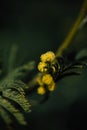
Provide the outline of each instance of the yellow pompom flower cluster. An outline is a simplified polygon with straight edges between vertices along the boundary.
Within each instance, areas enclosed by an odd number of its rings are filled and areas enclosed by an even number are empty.
[[[49,74],[45,74],[44,76],[43,74],[42,81],[43,83],[47,85],[50,85],[53,81],[53,79],[51,75]]]
[[[42,74],[43,72],[42,76],[41,76],[37,78],[37,82],[39,85],[39,87],[37,89],[37,93],[43,95],[46,93],[46,90],[51,91],[53,91],[55,88],[55,83],[51,74],[49,74],[48,68],[51,67],[53,66],[51,66],[53,62],[54,62],[56,58],[55,54],[51,51],[49,51],[41,55],[40,60],[41,60],[38,65],[38,69]]]
[[[41,95],[44,95],[46,92],[45,88],[42,86],[41,86],[37,88],[37,93]]]
[[[38,78],[37,81],[38,84],[40,85],[37,90],[37,93],[43,95],[46,93],[46,89],[50,90],[48,91],[53,91],[55,88],[55,83],[51,75],[50,74],[47,74],[43,75],[43,76]]]
[[[51,63],[55,60],[56,56],[55,55],[52,51],[49,51],[41,55],[40,60],[41,58],[41,61],[38,65],[38,70],[41,72],[47,72],[48,61],[50,63]]]
[[[42,54],[40,58],[42,62],[48,62],[46,61],[52,62],[55,58],[55,54],[51,51],[49,51],[47,52],[43,54]]]
[[[41,72],[46,72],[47,70],[46,66],[47,68],[47,64],[44,62],[39,62],[38,66],[38,70]]]

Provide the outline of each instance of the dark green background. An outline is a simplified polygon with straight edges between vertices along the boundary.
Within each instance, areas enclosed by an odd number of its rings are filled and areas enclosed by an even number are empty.
[[[10,47],[11,49],[12,44],[16,44],[18,47],[16,62],[15,66],[18,66],[28,61],[32,60],[39,61],[39,55],[49,50],[56,51],[59,46],[64,39],[67,35],[68,32],[72,26],[77,17],[82,4],[83,0],[69,1],[71,0],[48,0],[44,1],[26,0],[1,0],[0,3],[0,50],[4,52],[5,52],[5,62],[7,63],[9,55]],[[74,130],[83,129],[84,125],[87,129],[86,121],[87,123],[87,70],[80,76],[74,76],[66,78],[58,82],[56,90],[51,94],[49,100],[45,103],[34,108],[32,106],[32,112],[28,115],[28,119],[29,129],[34,130],[32,129],[45,130]],[[87,47],[87,23],[77,34],[77,35],[73,41],[72,40],[72,45],[70,46],[69,51],[73,49],[74,50],[80,50]]]

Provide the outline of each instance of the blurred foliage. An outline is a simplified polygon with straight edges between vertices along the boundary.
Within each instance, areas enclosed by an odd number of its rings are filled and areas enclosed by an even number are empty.
[[[40,1],[17,0],[13,1],[9,0],[5,1],[1,0],[0,9],[0,19],[1,17],[0,24],[0,62],[1,62],[3,58],[4,63],[0,66],[2,67],[3,65],[3,76],[5,75],[8,70],[8,61],[12,44],[16,44],[18,48],[17,51],[17,56],[15,60],[14,68],[15,68],[31,60],[35,60],[37,62],[39,58],[40,54],[49,50],[56,51],[56,49],[61,43],[63,41],[76,18],[80,9],[83,0],[72,1],[68,0],[57,0],[59,1],[54,0],[54,1],[50,0],[42,1],[38,2]],[[83,125],[87,128],[86,122],[87,110],[87,70],[81,75],[78,78],[77,76],[67,77],[61,81],[58,82],[57,85],[56,89],[50,96],[49,100],[43,104],[36,106],[31,106],[32,112],[27,115],[24,115],[27,117],[28,123],[29,124],[27,129],[29,128],[32,130],[37,128],[39,130],[51,130],[55,129],[64,130],[83,129]],[[84,26],[77,34],[75,38],[72,42],[72,44],[69,49],[68,52],[74,51],[78,51],[82,49],[87,47],[87,35],[86,37],[87,31],[87,26]],[[0,108],[0,112],[4,112]],[[31,100],[32,98],[32,94],[30,98]]]

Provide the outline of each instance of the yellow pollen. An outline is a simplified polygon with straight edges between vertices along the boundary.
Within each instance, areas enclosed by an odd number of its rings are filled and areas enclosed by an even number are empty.
[[[40,62],[38,65],[38,70],[41,72],[46,72],[47,70],[46,66],[47,68],[47,64],[43,62]]]
[[[53,81],[53,79],[51,75],[49,74],[45,74],[42,78],[42,82],[47,85],[51,84]]]
[[[52,51],[49,51],[41,55],[41,57],[40,57],[42,62],[47,62],[47,61],[51,62],[54,61],[56,56],[55,55]]]
[[[54,91],[55,87],[55,83],[53,81],[52,84],[48,85],[48,90],[50,91]]]
[[[41,86],[37,88],[37,93],[41,95],[44,95],[46,92],[45,88],[42,86]]]

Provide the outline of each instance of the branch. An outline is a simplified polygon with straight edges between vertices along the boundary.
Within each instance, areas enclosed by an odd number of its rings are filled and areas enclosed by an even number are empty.
[[[87,10],[87,0],[84,0],[83,4],[80,11],[78,16],[73,26],[68,35],[65,39],[64,41],[58,49],[56,53],[56,57],[58,57],[62,55],[64,51],[69,45],[77,32],[79,28],[79,26],[83,19]]]

